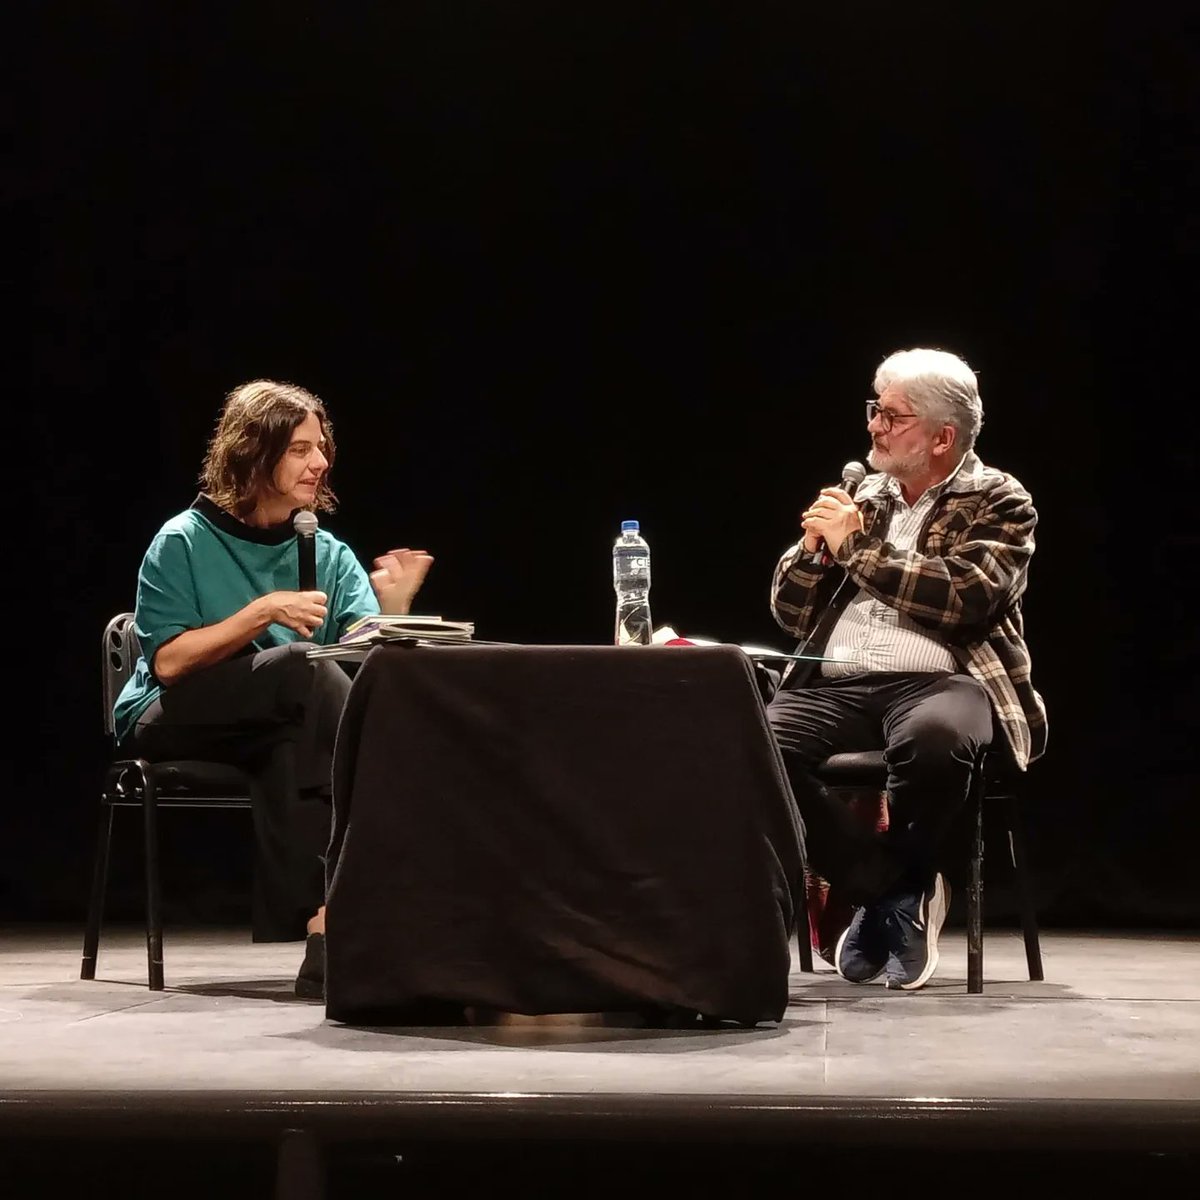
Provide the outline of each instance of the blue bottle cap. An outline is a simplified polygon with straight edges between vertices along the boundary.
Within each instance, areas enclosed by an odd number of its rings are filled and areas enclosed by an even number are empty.
[[[638,532],[640,528],[638,520],[623,520],[621,523],[621,533],[632,532]]]

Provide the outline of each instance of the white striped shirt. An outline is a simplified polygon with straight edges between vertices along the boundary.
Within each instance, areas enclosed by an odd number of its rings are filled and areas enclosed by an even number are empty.
[[[955,660],[945,645],[936,635],[860,588],[840,615],[831,633],[824,654],[828,658],[850,660],[845,662],[823,662],[820,673],[825,677],[840,678],[867,672],[930,672],[959,670]],[[888,528],[881,532],[882,539],[902,551],[917,549],[917,539],[937,497],[957,471],[941,483],[926,490],[913,506],[908,505],[896,480],[890,477],[884,487],[893,496],[894,506]]]

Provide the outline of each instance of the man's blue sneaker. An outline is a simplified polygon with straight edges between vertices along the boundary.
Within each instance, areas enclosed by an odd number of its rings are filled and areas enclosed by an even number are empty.
[[[890,989],[912,990],[921,989],[933,974],[938,964],[938,937],[949,909],[949,888],[941,874],[936,874],[931,884],[922,891],[887,898],[886,932],[888,945],[886,986]]]
[[[889,946],[885,921],[889,911],[876,906],[856,908],[851,923],[838,940],[834,956],[834,964],[839,975],[850,982],[867,983],[883,972],[888,960]]]

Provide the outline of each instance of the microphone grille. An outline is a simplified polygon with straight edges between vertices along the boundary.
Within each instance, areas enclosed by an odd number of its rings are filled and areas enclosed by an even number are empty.
[[[867,476],[867,468],[860,462],[855,460],[846,463],[842,469],[842,478],[844,482],[848,481],[857,486]]]
[[[318,527],[318,520],[315,514],[307,510],[299,510],[293,518],[293,527],[296,533],[301,536],[309,536],[314,535]]]

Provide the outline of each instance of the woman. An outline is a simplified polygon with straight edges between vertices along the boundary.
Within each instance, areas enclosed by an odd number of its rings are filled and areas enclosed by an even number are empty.
[[[324,851],[328,841],[332,751],[350,679],[335,661],[308,659],[307,644],[335,642],[353,620],[376,612],[406,613],[433,560],[422,550],[397,549],[378,557],[369,576],[348,546],[321,528],[316,534],[317,590],[298,591],[298,546],[291,519],[301,509],[332,512],[336,502],[327,477],[336,456],[331,425],[319,397],[294,385],[258,379],[229,393],[204,459],[201,493],[190,508],[167,521],[151,543],[139,571],[135,623],[143,656],[115,704],[116,731],[123,747],[149,759],[197,759],[233,763],[251,778],[256,842],[253,926],[254,941],[298,940],[307,934],[306,958],[295,983],[298,995],[321,996],[324,976]]]

